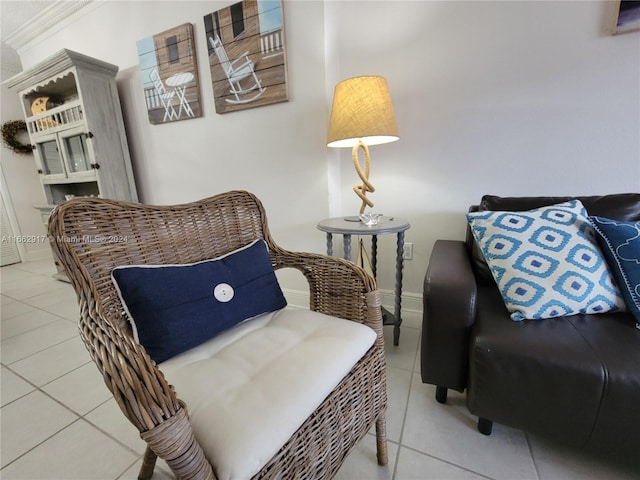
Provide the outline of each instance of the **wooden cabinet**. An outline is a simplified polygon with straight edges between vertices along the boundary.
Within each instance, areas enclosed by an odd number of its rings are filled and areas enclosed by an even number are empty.
[[[115,79],[118,67],[76,52],[64,49],[40,63],[8,80],[6,84],[19,94],[36,163],[36,169],[40,177],[47,204],[37,206],[46,222],[49,212],[58,204],[72,197],[91,196],[134,202],[138,201]]]

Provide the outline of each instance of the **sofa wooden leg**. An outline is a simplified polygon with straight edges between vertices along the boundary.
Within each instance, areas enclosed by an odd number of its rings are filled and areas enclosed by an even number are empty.
[[[485,435],[491,435],[492,431],[493,422],[490,420],[480,417],[479,416],[478,421],[477,428],[479,432]]]
[[[446,387],[441,386],[437,386],[436,389],[436,399],[439,403],[443,404],[446,403],[448,390]]]

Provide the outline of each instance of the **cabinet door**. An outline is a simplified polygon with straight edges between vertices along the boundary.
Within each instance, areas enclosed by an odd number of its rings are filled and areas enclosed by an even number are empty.
[[[56,136],[55,135],[36,143],[36,149],[40,162],[43,175],[52,178],[65,178],[66,176],[62,156],[60,152]]]
[[[78,176],[83,176],[92,171],[89,151],[86,141],[86,136],[82,129],[72,129],[59,134],[63,156],[65,160],[67,173],[69,177]]]

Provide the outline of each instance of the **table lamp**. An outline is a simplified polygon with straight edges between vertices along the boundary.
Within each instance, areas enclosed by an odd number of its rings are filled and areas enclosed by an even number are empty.
[[[335,88],[327,142],[327,147],[352,147],[352,159],[357,172],[363,183],[353,187],[354,191],[362,201],[360,211],[363,215],[366,206],[373,207],[373,202],[366,196],[367,192],[374,192],[375,188],[368,180],[370,169],[370,157],[368,146],[392,142],[399,139],[391,97],[386,80],[382,77],[376,76],[363,76],[347,79],[337,84]],[[360,164],[359,155],[359,149],[363,150],[365,164],[364,172]]]

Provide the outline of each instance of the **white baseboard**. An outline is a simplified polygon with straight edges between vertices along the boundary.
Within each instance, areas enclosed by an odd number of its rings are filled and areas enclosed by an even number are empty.
[[[422,316],[423,310],[422,295],[409,292],[401,294],[401,313],[403,325],[408,327],[420,329],[422,324]],[[393,291],[389,290],[381,290],[382,301],[383,306],[393,314],[395,306],[395,295]]]
[[[420,329],[422,324],[422,295],[414,293],[403,293],[401,297],[401,314],[404,326],[412,328]],[[283,292],[288,302],[289,306],[296,308],[308,308],[309,302],[309,296],[308,292],[291,289],[283,289]],[[393,314],[395,306],[395,296],[393,291],[389,290],[381,290],[382,302],[383,306]]]

